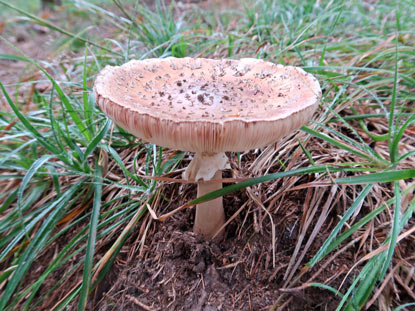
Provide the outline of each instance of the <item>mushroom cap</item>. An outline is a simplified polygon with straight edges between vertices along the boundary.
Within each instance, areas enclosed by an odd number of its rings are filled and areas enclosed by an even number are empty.
[[[242,151],[262,147],[275,142],[283,136],[296,130],[310,120],[318,104],[321,93],[319,83],[312,75],[297,67],[277,65],[266,61],[247,58],[239,60],[224,59],[220,60],[197,58],[169,58],[162,59],[133,60],[121,66],[106,66],[96,78],[94,89],[98,105],[117,124],[137,137],[163,147],[186,151],[214,153],[228,151]]]

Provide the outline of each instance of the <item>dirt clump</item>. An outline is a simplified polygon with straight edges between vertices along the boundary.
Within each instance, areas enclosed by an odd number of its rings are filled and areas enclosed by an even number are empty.
[[[122,294],[125,300],[121,299],[124,310],[137,310],[138,301],[147,306],[152,310],[184,310],[199,311],[222,310],[258,310],[272,303],[272,294],[275,293],[275,288],[264,288],[260,281],[252,279],[247,275],[242,263],[235,260],[236,254],[227,258],[232,247],[236,247],[232,242],[221,244],[203,241],[192,232],[169,231],[166,227],[161,229],[150,242],[149,251],[155,253],[151,257],[131,263],[129,269],[122,272],[121,278],[117,280],[107,296],[110,295],[116,302]],[[117,309],[109,308],[106,310],[113,310]]]
[[[95,296],[94,306],[89,310],[169,310],[202,311],[225,310],[270,310],[282,293],[279,289],[284,285],[283,275],[290,258],[289,254],[294,245],[295,235],[289,235],[281,225],[276,232],[278,241],[275,267],[273,264],[270,232],[264,230],[263,234],[256,232],[249,220],[245,225],[245,230],[240,231],[240,222],[247,218],[243,215],[227,228],[225,239],[219,242],[207,242],[192,232],[190,223],[193,215],[192,211],[188,210],[163,222],[155,224],[154,229],[147,238],[142,254],[129,261],[121,259],[113,268],[118,272],[109,279],[104,280],[105,287],[110,289]],[[331,299],[320,289],[309,289],[288,294],[288,310],[334,310],[338,302],[335,298]]]

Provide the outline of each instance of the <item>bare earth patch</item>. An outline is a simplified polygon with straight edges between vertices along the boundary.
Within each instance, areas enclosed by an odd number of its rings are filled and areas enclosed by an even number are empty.
[[[272,241],[269,221],[265,219],[261,229],[254,230],[253,216],[258,212],[247,206],[235,220],[228,225],[225,240],[218,242],[207,242],[191,232],[194,211],[190,209],[175,215],[164,222],[154,223],[148,233],[143,248],[132,247],[124,252],[117,261],[108,277],[104,280],[95,294],[96,299],[90,306],[89,310],[178,310],[201,311],[226,310],[269,310],[282,293],[281,289],[284,285],[284,274],[294,248],[297,236],[296,224],[301,216],[301,211],[296,202],[300,197],[292,196],[285,203],[286,209],[275,215],[274,222],[279,224],[276,229],[276,246],[275,267],[273,263]],[[335,310],[339,300],[319,289],[309,289],[291,293],[280,304],[288,303],[287,310]],[[227,217],[231,217],[248,198],[241,192],[239,196],[225,197]],[[326,269],[317,282],[334,275],[343,264],[350,265],[350,261],[339,259]],[[313,252],[317,250],[319,245],[314,245]],[[130,241],[135,245],[139,241]]]

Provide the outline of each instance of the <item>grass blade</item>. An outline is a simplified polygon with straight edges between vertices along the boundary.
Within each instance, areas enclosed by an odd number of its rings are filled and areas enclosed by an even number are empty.
[[[92,106],[90,103],[88,94],[87,83],[87,55],[88,47],[86,43],[85,48],[85,50],[83,66],[83,89],[82,94],[83,92],[83,99],[82,97],[83,103],[83,107],[84,117],[86,121],[86,126],[88,130],[88,131],[92,131],[90,127],[92,123],[91,117],[92,115]]]
[[[321,133],[316,130],[311,129],[307,127],[303,126],[301,129],[307,133],[314,136],[319,138],[333,145],[334,146],[341,148],[342,150],[346,150],[354,154],[371,162],[381,164],[379,165],[384,165],[384,163],[380,161],[380,160],[369,155],[351,146],[333,138],[328,136],[328,135]]]
[[[53,204],[53,208],[47,218],[45,219],[33,238],[26,250],[20,255],[16,263],[17,267],[9,281],[0,299],[0,310],[4,310],[10,298],[11,298],[22,279],[39,253],[44,247],[50,235],[58,222],[70,206],[69,202],[77,199],[76,195],[80,188],[83,182],[83,180],[73,185],[57,200]]]
[[[407,119],[393,138],[390,144],[391,151],[390,152],[393,152],[394,156],[392,159],[392,153],[391,154],[391,162],[394,163],[398,163],[403,159],[405,159],[403,157],[399,157],[398,159],[395,158],[399,156],[399,151],[398,147],[403,135],[404,135],[405,131],[415,120],[415,114],[413,114]]]
[[[115,149],[108,145],[103,145],[102,148],[108,152],[119,166],[123,172],[128,184],[128,177],[130,177],[131,178],[142,186],[146,188],[150,187],[142,180],[142,179],[128,171],[123,162],[121,158],[118,154]]]
[[[386,204],[384,204],[379,207],[368,214],[361,219],[349,229],[344,232],[337,237],[328,247],[326,251],[323,256],[324,257],[333,250],[344,241],[363,226],[386,209]]]
[[[90,154],[92,153],[104,137],[107,133],[112,123],[113,122],[109,119],[108,118],[105,124],[104,124],[98,133],[91,141],[88,145],[83,155],[83,161],[85,162]]]
[[[389,112],[388,126],[391,137],[395,137],[395,109],[397,98],[398,73],[398,41],[399,40],[395,39],[395,57],[394,62],[395,60],[394,73],[394,79],[393,84],[392,95]],[[389,150],[390,158],[392,163],[395,163],[398,156],[398,151],[397,144],[393,144],[393,140],[390,140],[389,145]]]
[[[211,200],[233,192],[238,191],[247,187],[255,185],[280,178],[289,176],[328,172],[341,171],[345,170],[345,168],[339,168],[323,165],[325,166],[318,166],[302,168],[283,172],[274,173],[259,177],[254,178],[234,184],[212,192],[202,196],[198,198],[187,203],[188,206],[197,204]]]
[[[408,307],[414,306],[415,308],[415,302],[413,303],[409,303],[405,304],[393,309],[392,311],[400,311],[407,308]]]
[[[319,283],[309,283],[309,286],[321,288],[325,289],[333,293],[337,296],[343,297],[344,295],[340,292],[334,288],[328,285],[323,284]]]
[[[57,154],[61,153],[60,152],[56,147],[51,144],[45,139],[43,137],[31,124],[27,119],[19,110],[13,102],[9,96],[6,90],[1,82],[0,83],[0,87],[6,99],[13,111],[15,113],[18,118],[26,128],[46,149],[52,153]]]
[[[341,178],[335,179],[335,183],[348,184],[353,184],[360,183],[358,184],[371,183],[384,183],[413,178],[415,177],[415,169],[405,169],[401,170],[397,170],[389,171],[378,173],[374,173],[361,176]]]
[[[392,228],[389,246],[387,252],[386,259],[384,262],[382,270],[378,280],[382,280],[387,271],[388,268],[392,259],[393,254],[397,243],[397,239],[401,229],[401,192],[399,182],[395,181],[394,183],[395,201],[395,205],[393,217]]]
[[[359,273],[358,279],[360,278],[362,280],[353,295],[346,308],[346,310],[353,310],[357,308],[359,311],[365,303],[372,292],[373,289],[376,284],[376,282],[379,278],[379,273],[382,268],[384,261],[385,256],[383,252],[377,256],[373,257],[365,266],[361,273]],[[363,270],[367,267],[371,267],[367,273],[363,273]]]
[[[49,79],[53,86],[56,90],[63,105],[71,117],[73,121],[78,129],[84,136],[90,142],[91,137],[89,132],[76,111],[75,107],[70,103],[69,99],[62,89],[51,75],[42,67],[34,60],[27,57],[21,57],[20,60],[31,63],[35,66]],[[5,89],[0,82],[0,86],[5,94],[5,90]],[[8,99],[9,105],[12,99]],[[13,111],[17,114],[15,108],[14,110],[12,106]],[[55,151],[54,154],[59,153]],[[0,0],[0,5],[2,2]],[[7,99],[8,96],[5,95]],[[30,127],[34,127],[30,125]]]
[[[18,195],[17,200],[19,208],[21,205],[23,194],[24,191],[29,182],[38,170],[49,160],[55,156],[52,155],[45,155],[35,161],[27,172],[23,179],[18,191]]]
[[[363,201],[369,193],[373,186],[370,184],[365,187],[351,206],[346,212],[342,218],[338,223],[317,253],[312,259],[307,266],[313,266],[324,257],[327,253],[328,249],[333,247],[332,243],[346,222],[353,214],[356,209],[361,205]]]
[[[88,237],[88,241],[87,245],[85,262],[84,264],[83,279],[78,306],[78,311],[86,310],[87,301],[90,288],[92,271],[93,262],[93,258],[95,250],[95,246],[97,233],[98,220],[100,212],[102,192],[102,167],[96,163],[96,169],[94,183],[94,200],[90,224],[90,229]]]

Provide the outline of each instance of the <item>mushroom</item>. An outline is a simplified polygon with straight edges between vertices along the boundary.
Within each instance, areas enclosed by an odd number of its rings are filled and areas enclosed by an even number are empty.
[[[266,61],[247,58],[239,60],[224,59],[220,60],[197,58],[169,58],[162,59],[133,60],[118,67],[107,66],[99,74],[95,81],[94,90],[98,105],[117,124],[137,137],[163,147],[196,153],[184,173],[184,178],[198,182],[198,197],[221,188],[222,170],[229,166],[225,151],[239,152],[266,146],[274,143],[283,136],[296,130],[311,118],[317,106],[321,92],[318,81],[310,74],[297,67],[277,65]],[[194,227],[194,231],[208,239],[223,235],[223,226],[225,219],[221,197],[197,206]],[[209,182],[213,178],[217,182]]]

